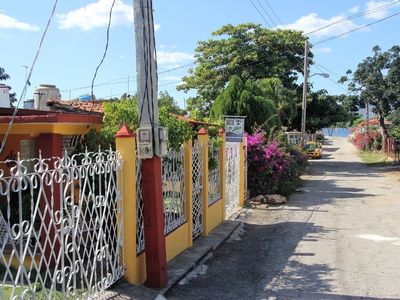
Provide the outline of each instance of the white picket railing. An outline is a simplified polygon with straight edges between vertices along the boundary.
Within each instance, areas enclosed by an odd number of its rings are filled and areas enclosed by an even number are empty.
[[[0,221],[0,299],[89,299],[98,295],[124,274],[123,252],[122,187],[117,184],[117,177],[122,178],[122,159],[119,154],[111,150],[99,152],[87,152],[71,156],[65,155],[60,158],[44,158],[39,155],[37,159],[25,160],[18,159],[0,162],[0,200],[1,206]]]
[[[225,180],[226,190],[226,209],[225,207],[226,214],[226,218],[228,218],[236,211],[239,206],[239,188],[240,168],[239,170],[240,162],[240,143],[228,142],[226,144],[225,156],[226,154],[226,176]]]
[[[215,147],[209,144],[209,182],[208,201],[208,205],[210,206],[221,198],[221,177],[220,172],[221,174],[220,167],[220,147]]]

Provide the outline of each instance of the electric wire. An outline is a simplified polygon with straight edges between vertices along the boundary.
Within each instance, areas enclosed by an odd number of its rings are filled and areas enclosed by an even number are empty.
[[[91,95],[93,103],[95,101],[94,97],[93,88],[94,83],[99,69],[103,63],[107,53],[109,44],[110,32],[111,23],[112,17],[112,13],[116,0],[113,0],[111,7],[109,11],[108,22],[106,36],[106,43],[102,58],[100,62],[96,68],[92,79],[91,88]]]
[[[58,2],[58,0],[54,0],[54,3],[48,20],[45,28],[41,37],[38,48],[35,55],[34,59],[31,65],[30,70],[25,82],[22,92],[18,101],[15,107],[9,123],[8,125],[0,146],[0,153],[1,155],[3,151],[15,119],[20,105],[26,94],[28,85],[30,85],[30,80],[35,66],[43,45],[46,36],[52,20],[53,19]]]
[[[400,3],[400,0],[397,0],[377,7],[373,9],[367,10],[361,13],[355,14],[323,26],[308,32],[304,35],[309,35],[329,27],[335,25],[344,21],[351,20],[363,16],[368,15],[397,4]],[[192,66],[196,64],[196,62],[192,62],[184,65],[165,70],[157,73],[158,75],[167,73],[172,72],[176,70],[183,69]],[[284,27],[283,22],[279,16],[275,11],[268,1],[269,0],[264,0],[266,4],[270,9],[275,17],[278,21],[282,27]],[[102,83],[94,85],[96,87],[107,85],[123,83],[125,82],[110,83],[113,81],[117,81],[125,78],[116,79]],[[79,90],[83,90],[91,87],[89,86],[85,86],[81,87],[63,90],[60,92],[66,92]],[[276,23],[273,21],[271,16],[268,13],[267,15],[272,21],[275,27],[277,27]],[[252,4],[258,12],[262,15],[260,11],[255,5],[253,1]],[[267,21],[264,16],[261,17],[266,21]],[[262,7],[263,11],[266,11],[264,7]],[[268,26],[270,26],[269,22],[266,22]],[[129,81],[125,81],[126,84]],[[260,4],[259,0],[257,0],[259,3]],[[131,82],[135,82],[134,80]]]
[[[314,43],[314,45],[320,45],[318,44],[324,43],[343,36],[354,32],[371,26],[397,16],[400,15],[400,12],[398,12],[383,18],[379,19],[379,20],[369,23],[349,31],[333,36],[323,40],[317,41],[319,42]]]
[[[396,1],[391,2],[381,6],[376,7],[376,8],[364,11],[364,12],[349,16],[328,24],[321,27],[305,33],[307,35],[309,35],[327,28],[345,21],[352,20],[359,17],[369,15],[377,12],[381,10],[397,4],[400,3],[400,0],[396,0]]]

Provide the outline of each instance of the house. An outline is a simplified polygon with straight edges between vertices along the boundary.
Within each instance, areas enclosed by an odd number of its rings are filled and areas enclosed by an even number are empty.
[[[90,129],[94,129],[98,130],[102,127],[103,119],[101,114],[89,113],[82,111],[61,112],[57,111],[47,111],[28,109],[19,109],[15,117],[13,117],[14,108],[0,108],[0,139],[5,145],[0,155],[0,161],[4,161],[8,159],[16,160],[18,152],[21,159],[27,159],[37,157],[39,149],[49,157],[58,156],[62,156],[63,150],[72,153],[78,143],[81,136],[87,133]],[[9,133],[7,137],[5,136],[9,129]]]

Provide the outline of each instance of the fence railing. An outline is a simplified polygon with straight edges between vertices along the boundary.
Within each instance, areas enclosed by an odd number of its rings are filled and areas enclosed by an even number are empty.
[[[398,141],[391,137],[388,137],[386,140],[385,150],[386,152],[385,154],[390,157],[396,162],[399,162],[400,160],[400,144]]]
[[[179,151],[170,150],[167,156],[162,158],[162,182],[164,205],[164,210],[165,226],[164,233],[167,234],[186,222],[185,205],[186,206],[184,172],[184,150],[182,146]]]
[[[144,225],[144,218],[143,211],[144,205],[141,185],[142,181],[141,164],[141,160],[137,158],[136,161],[136,216],[137,220],[136,241],[136,249],[137,253],[138,253],[142,252],[145,248]]]
[[[10,160],[0,163],[0,200],[1,204],[0,223],[0,299],[87,299],[103,291],[121,277],[124,273],[123,246],[123,231],[121,187],[117,185],[117,177],[122,177],[122,159],[117,152],[110,151],[87,152],[77,155],[52,158],[39,158],[28,160]]]
[[[209,148],[209,167],[208,165],[209,171],[209,182],[208,201],[208,205],[211,205],[217,201],[221,198],[221,185],[220,162],[220,147],[213,147],[210,143]]]

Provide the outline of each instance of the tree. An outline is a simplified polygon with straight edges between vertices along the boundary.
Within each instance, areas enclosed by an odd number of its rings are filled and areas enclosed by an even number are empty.
[[[277,78],[267,78],[260,81],[259,85],[263,92],[266,98],[271,100],[275,104],[280,122],[283,126],[290,127],[292,124],[292,120],[297,116],[297,111],[296,94],[292,91],[284,87],[281,81]]]
[[[351,79],[347,76],[341,77],[341,83],[349,80],[348,89],[358,95],[364,105],[367,101],[372,108],[372,111],[378,115],[379,124],[382,137],[382,150],[385,151],[386,140],[388,135],[388,131],[385,124],[385,118],[396,109],[400,107],[400,46],[396,45],[387,51],[383,52],[379,46],[372,47],[373,55],[366,58],[359,64]],[[352,74],[351,70],[348,70],[347,75]]]
[[[265,129],[274,127],[278,125],[277,114],[276,108],[273,102],[269,99],[266,96],[262,89],[257,82],[251,80],[243,81],[238,75],[233,75],[225,90],[218,96],[211,109],[211,115],[213,119],[217,119],[222,115],[235,115],[246,116],[245,123],[245,132],[252,133],[254,125],[262,125]]]
[[[319,91],[311,93],[311,100],[307,104],[307,115],[306,125],[307,131],[311,132],[315,132],[324,128],[327,128],[342,123],[347,123],[350,119],[350,115],[345,106],[340,103],[343,101],[344,95],[336,96],[338,95],[329,95],[326,90],[319,90]]]
[[[183,77],[183,83],[177,88],[184,91],[197,90],[197,96],[188,99],[188,107],[189,111],[195,110],[200,111],[202,116],[207,116],[212,105],[217,96],[222,93],[227,83],[233,75],[237,75],[244,80],[257,80],[267,78],[279,78],[285,88],[294,90],[297,86],[298,73],[302,73],[304,50],[304,43],[307,38],[300,31],[278,29],[274,30],[267,29],[252,23],[248,23],[235,26],[229,24],[212,33],[212,38],[206,41],[200,41],[195,51],[197,67],[189,70],[189,75]],[[313,55],[310,51],[309,55],[311,59]]]
[[[165,107],[169,113],[172,113],[178,115],[184,115],[186,112],[178,106],[178,105],[174,98],[172,96],[171,97],[167,91],[162,91],[159,93],[158,104],[159,102],[159,107]]]
[[[7,73],[6,74],[4,68],[0,67],[0,81],[5,81],[11,78],[10,77]],[[13,104],[17,101],[16,97],[16,93],[11,93],[9,94],[10,100],[10,107],[13,107]],[[11,90],[11,87],[8,88]]]

